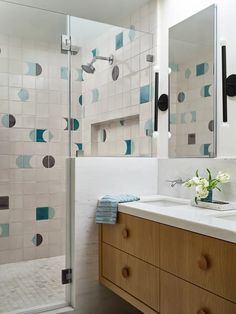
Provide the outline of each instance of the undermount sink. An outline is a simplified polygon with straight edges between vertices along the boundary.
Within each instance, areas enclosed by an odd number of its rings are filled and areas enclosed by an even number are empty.
[[[161,199],[157,199],[159,200],[142,200],[139,202],[144,203],[145,203],[149,205],[161,207],[172,207],[177,206],[184,205],[188,204],[185,201],[181,200]]]

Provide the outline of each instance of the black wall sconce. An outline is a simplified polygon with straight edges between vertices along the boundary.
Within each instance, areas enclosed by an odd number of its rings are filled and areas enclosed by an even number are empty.
[[[168,96],[167,94],[162,94],[159,98],[158,88],[159,90],[159,74],[157,71],[155,74],[155,96],[154,113],[154,132],[157,132],[158,130],[158,109],[162,111],[166,111],[168,109],[169,105],[169,101]]]
[[[227,102],[227,96],[233,97],[236,96],[236,74],[233,74],[227,77],[227,71],[226,52],[226,47],[224,44],[221,49],[222,49],[222,101],[223,107],[222,105],[223,113],[223,122],[227,122],[228,121]]]

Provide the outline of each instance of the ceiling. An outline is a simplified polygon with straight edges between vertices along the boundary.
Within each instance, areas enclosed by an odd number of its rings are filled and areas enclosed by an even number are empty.
[[[85,0],[9,0],[9,2],[17,3],[36,7],[63,13],[68,14],[79,17],[102,22],[105,23],[122,26],[122,22],[126,17],[130,15],[141,6],[149,2],[149,0]]]

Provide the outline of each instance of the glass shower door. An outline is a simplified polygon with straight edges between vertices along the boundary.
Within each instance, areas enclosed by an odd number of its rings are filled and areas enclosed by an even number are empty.
[[[69,113],[69,78],[68,55],[67,51],[61,52],[61,34],[67,34],[67,16],[65,15],[8,3],[0,1],[0,8],[0,313],[26,313],[44,308],[55,308],[68,304],[65,288],[61,283],[61,270],[68,266],[69,247],[66,238],[67,229],[66,222],[69,211],[66,201],[66,159],[69,155],[69,132],[70,128]]]

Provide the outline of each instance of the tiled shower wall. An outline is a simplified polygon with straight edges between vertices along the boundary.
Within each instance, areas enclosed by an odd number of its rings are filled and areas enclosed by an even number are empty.
[[[213,66],[211,57],[208,58],[199,56],[195,61],[184,64],[174,64],[170,65],[172,70],[171,77],[171,112],[170,117],[171,129],[170,129],[172,136],[170,140],[169,151],[170,156],[175,157],[194,156],[209,156],[212,150],[214,123],[213,118],[213,90],[212,86],[213,74]]]
[[[153,72],[153,66],[156,61],[156,51],[153,47],[153,37],[150,32],[156,31],[156,2],[152,1],[133,15],[128,23],[130,29],[112,27],[96,39],[85,42],[81,50],[82,60],[82,64],[88,63],[95,55],[107,56],[114,55],[114,61],[111,66],[105,61],[97,61],[94,65],[96,69],[95,74],[88,74],[83,71],[81,72],[82,90],[80,101],[83,108],[83,131],[82,138],[84,156],[150,156],[152,152],[152,139],[150,136],[153,129],[153,84],[152,80]],[[144,27],[146,32],[140,32],[136,29]],[[147,61],[147,58],[153,56],[153,62]]]
[[[60,42],[53,44],[0,35],[0,46],[1,50],[0,57],[0,263],[6,263],[64,254],[65,246],[65,159],[68,155],[68,77],[67,56],[60,51]],[[78,134],[79,122],[78,118],[71,122],[74,128],[73,133]],[[76,68],[72,72],[76,81]]]

